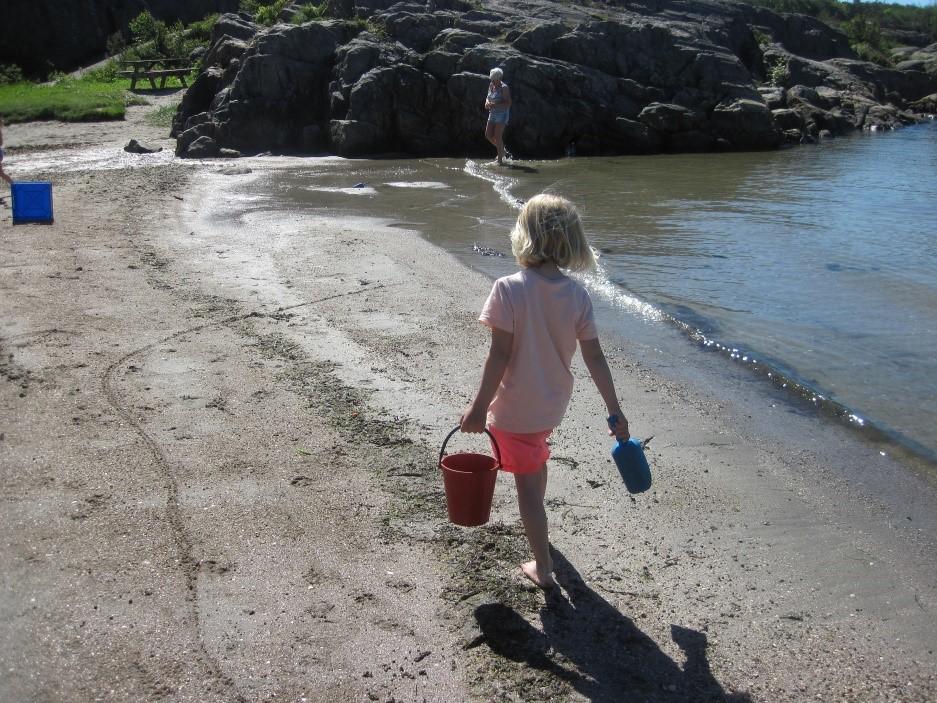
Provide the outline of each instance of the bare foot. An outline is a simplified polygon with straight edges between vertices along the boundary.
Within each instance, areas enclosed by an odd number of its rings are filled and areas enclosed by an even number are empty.
[[[543,574],[538,570],[536,561],[530,561],[521,564],[521,569],[524,575],[539,587],[546,590],[557,586],[552,571]]]

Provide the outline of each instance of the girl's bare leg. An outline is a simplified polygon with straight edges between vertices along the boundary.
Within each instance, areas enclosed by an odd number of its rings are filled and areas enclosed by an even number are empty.
[[[542,588],[550,588],[556,584],[552,574],[553,564],[549,549],[548,526],[544,505],[544,499],[547,476],[546,463],[538,472],[529,474],[515,474],[515,480],[518,496],[519,513],[535,560],[521,564],[522,571],[529,579]]]

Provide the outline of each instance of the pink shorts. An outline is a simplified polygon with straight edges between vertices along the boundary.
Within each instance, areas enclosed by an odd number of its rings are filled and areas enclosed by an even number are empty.
[[[491,425],[489,430],[496,440],[502,463],[502,470],[516,474],[536,473],[550,457],[550,450],[546,440],[553,431],[549,430],[535,433],[512,433],[501,430]],[[493,453],[497,454],[492,446]]]

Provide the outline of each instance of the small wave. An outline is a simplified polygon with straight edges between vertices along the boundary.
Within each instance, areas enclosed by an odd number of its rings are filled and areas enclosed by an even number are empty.
[[[376,195],[377,193],[376,189],[370,186],[354,187],[338,187],[316,186],[308,186],[307,190],[318,192],[342,193],[350,195]]]
[[[613,283],[599,260],[594,271],[578,277],[590,292],[598,294],[607,304],[618,309],[626,310],[648,321],[657,322],[664,321],[667,316],[662,310],[630,293],[624,287]]]
[[[493,186],[494,190],[503,201],[515,210],[520,210],[523,202],[514,195],[512,191],[513,187],[517,185],[517,180],[502,174],[494,173],[490,171],[482,165],[472,159],[468,159],[463,170],[467,174],[478,179],[490,182]]]
[[[393,182],[388,182],[384,184],[391,187],[402,188],[429,189],[448,189],[452,187],[445,183],[432,181],[397,181]]]

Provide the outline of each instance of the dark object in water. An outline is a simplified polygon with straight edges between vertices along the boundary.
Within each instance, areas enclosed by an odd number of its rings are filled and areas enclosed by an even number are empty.
[[[504,254],[492,248],[478,245],[477,243],[473,243],[473,252],[485,256],[503,257]]]
[[[361,182],[357,183],[352,187],[357,188],[363,188],[367,187],[365,183]]]

